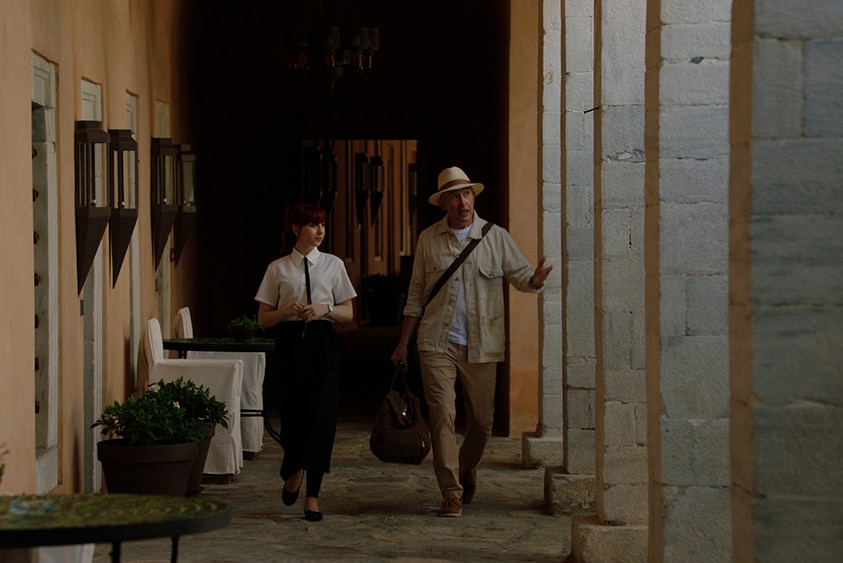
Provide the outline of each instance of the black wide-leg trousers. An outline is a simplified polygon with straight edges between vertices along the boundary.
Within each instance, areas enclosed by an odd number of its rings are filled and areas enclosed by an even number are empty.
[[[280,392],[280,439],[284,454],[280,475],[285,481],[303,468],[308,475],[308,496],[318,496],[318,489],[322,474],[329,473],[338,415],[340,364],[340,345],[339,336],[330,321],[312,321],[306,325],[302,322],[281,322],[276,337],[277,370]],[[311,490],[312,485],[316,485],[316,491]]]

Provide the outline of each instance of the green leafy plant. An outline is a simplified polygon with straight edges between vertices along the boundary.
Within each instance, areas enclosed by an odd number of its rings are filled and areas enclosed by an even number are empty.
[[[205,436],[200,429],[203,423],[208,422],[220,423],[227,427],[227,409],[224,403],[220,402],[205,388],[180,379],[166,384],[163,380],[150,386],[148,392],[141,397],[131,397],[122,403],[116,401],[104,409],[101,418],[92,424],[91,428],[102,427],[102,434],[123,439],[131,445],[157,445],[176,444],[201,441]]]
[[[225,403],[216,399],[206,387],[196,384],[192,381],[181,378],[167,383],[162,381],[158,383],[156,392],[168,400],[178,403],[180,408],[184,410],[189,418],[194,418],[204,422],[222,425],[224,428],[228,428],[228,411]]]
[[[259,327],[257,317],[256,315],[243,315],[239,317],[230,321],[229,326],[236,327],[240,327],[257,330]]]
[[[257,333],[260,329],[256,315],[244,315],[232,320],[229,324],[229,331],[233,339],[237,342],[247,343],[252,341]]]

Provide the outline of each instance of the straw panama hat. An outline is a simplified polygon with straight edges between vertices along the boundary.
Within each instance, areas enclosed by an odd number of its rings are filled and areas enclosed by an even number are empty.
[[[438,177],[438,191],[429,197],[429,202],[434,205],[438,205],[439,200],[442,194],[449,191],[467,188],[469,187],[473,188],[475,196],[480,194],[484,188],[483,183],[473,183],[462,169],[455,167],[450,167],[443,170]]]

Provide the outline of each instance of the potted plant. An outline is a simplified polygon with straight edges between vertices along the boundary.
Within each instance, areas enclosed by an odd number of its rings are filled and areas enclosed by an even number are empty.
[[[227,429],[229,414],[226,404],[210,394],[209,389],[194,382],[181,377],[174,381],[168,382],[161,381],[150,386],[150,391],[156,393],[170,401],[178,404],[188,418],[200,421],[199,429],[203,437],[199,444],[199,449],[191,469],[186,494],[192,496],[199,494],[202,489],[201,484],[202,476],[209,449],[211,439],[215,433],[215,428],[218,423]]]
[[[111,437],[97,444],[98,456],[102,466],[106,487],[109,492],[160,494],[179,496],[187,494],[189,481],[194,463],[199,463],[200,443],[207,438],[202,426],[207,422],[227,424],[225,405],[209,395],[208,389],[180,379],[170,383],[161,382],[150,385],[148,392],[141,397],[131,397],[122,403],[115,402],[104,409],[101,417],[91,427],[102,427],[102,434]]]
[[[229,326],[229,330],[233,338],[236,342],[247,343],[252,341],[260,327],[256,315],[243,315],[230,321]]]

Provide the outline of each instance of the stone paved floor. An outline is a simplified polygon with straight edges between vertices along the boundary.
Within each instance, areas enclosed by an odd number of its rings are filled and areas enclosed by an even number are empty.
[[[368,450],[369,423],[359,420],[341,420],[334,452],[332,471],[324,480],[319,503],[325,517],[321,523],[310,523],[303,519],[303,495],[294,507],[283,506],[279,497],[282,483],[278,473],[282,449],[266,435],[263,450],[255,460],[247,461],[241,473],[229,485],[206,485],[202,495],[227,503],[232,512],[231,524],[217,531],[180,538],[179,562],[288,562],[321,561],[344,562],[464,562],[469,561],[562,562],[570,551],[571,522],[568,517],[547,515],[543,500],[543,469],[521,468],[521,439],[493,437],[478,472],[478,491],[473,503],[465,507],[461,518],[438,518],[439,498],[430,455],[419,467],[380,463]],[[169,562],[170,539],[126,542],[122,549],[122,562]],[[110,562],[110,545],[96,545],[94,563]]]

